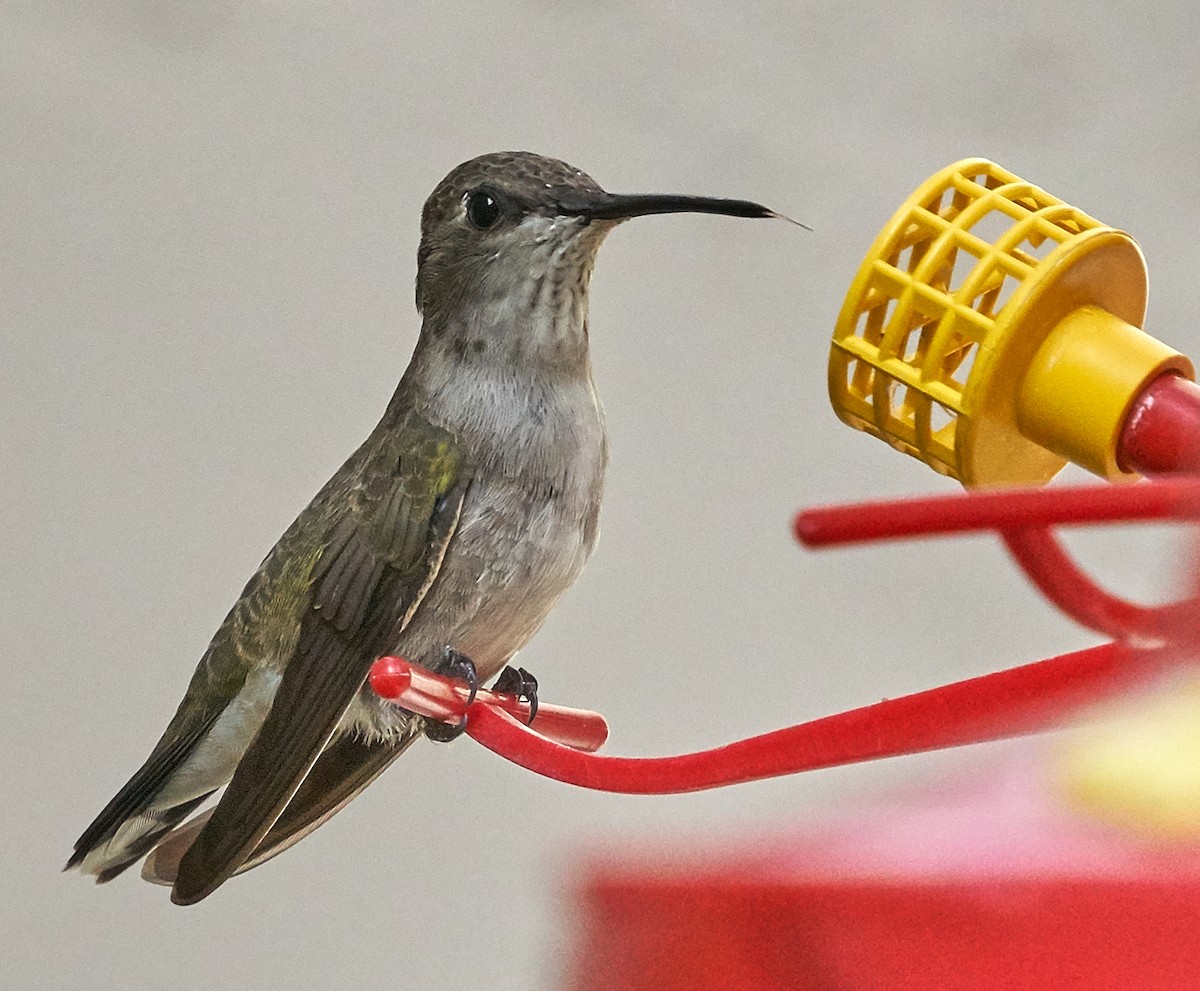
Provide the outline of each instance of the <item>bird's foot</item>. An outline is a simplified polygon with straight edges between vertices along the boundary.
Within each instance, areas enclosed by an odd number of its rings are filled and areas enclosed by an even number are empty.
[[[538,683],[536,678],[523,668],[514,668],[510,666],[506,666],[492,687],[494,691],[514,695],[528,702],[530,709],[527,724],[532,724],[538,710]]]
[[[465,705],[469,707],[475,699],[478,688],[478,675],[474,662],[464,654],[448,646],[443,649],[441,660],[435,668],[436,673],[453,678],[457,678],[468,683],[469,693]],[[424,731],[427,738],[435,742],[445,743],[454,740],[466,730],[467,720],[465,716],[459,722],[452,724],[426,718]]]

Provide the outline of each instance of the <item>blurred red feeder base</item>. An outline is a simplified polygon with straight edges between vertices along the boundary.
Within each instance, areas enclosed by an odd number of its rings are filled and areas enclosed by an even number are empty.
[[[901,806],[878,809],[864,820],[786,842],[779,838],[708,862],[678,859],[598,865],[583,882],[580,937],[568,987],[575,991],[629,991],[895,989],[970,991],[1040,989],[1168,991],[1200,987],[1200,848],[1154,852],[1095,825],[1046,810],[1015,809],[1011,789],[1007,795],[918,808]]]
[[[908,884],[814,879],[774,885],[717,877],[651,881],[599,876],[588,893],[589,941],[573,989],[681,991],[712,988],[726,991],[890,989],[986,991],[990,989],[1110,989],[1124,991],[1177,991],[1198,986],[1197,927],[1200,923],[1200,882],[1043,881]]]

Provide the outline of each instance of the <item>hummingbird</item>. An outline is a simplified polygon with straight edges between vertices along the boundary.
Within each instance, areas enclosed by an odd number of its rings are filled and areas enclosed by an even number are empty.
[[[284,533],[252,576],[205,651],[173,718],[148,758],[81,835],[67,864],[105,883],[145,856],[143,877],[171,886],[173,903],[198,903],[231,877],[284,851],[336,814],[422,735],[445,740],[454,732],[376,697],[365,681],[375,659],[390,654],[465,679],[472,687],[497,675],[535,700],[535,681],[507,666],[579,575],[596,542],[608,444],[589,356],[588,290],[596,254],[607,234],[622,221],[642,215],[689,212],[756,218],[781,216],[750,201],[676,195],[619,195],[606,192],[587,174],[561,161],[526,152],[496,152],[475,158],[454,168],[434,189],[422,211],[415,298],[423,323],[409,364],[377,426]],[[185,823],[187,817],[223,786],[218,804]]]

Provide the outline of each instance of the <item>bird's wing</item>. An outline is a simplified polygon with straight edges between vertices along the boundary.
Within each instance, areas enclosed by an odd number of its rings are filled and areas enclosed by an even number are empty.
[[[342,809],[388,767],[417,738],[416,730],[398,740],[366,740],[344,734],[325,748],[282,813],[249,857],[233,874],[239,874],[258,866],[290,848]],[[169,886],[175,884],[181,859],[215,811],[209,808],[174,830],[152,850],[142,867],[142,878],[148,881]]]
[[[381,433],[374,448],[359,451],[365,463],[309,575],[308,607],[301,620],[297,646],[286,664],[268,716],[241,761],[214,812],[180,862],[171,900],[190,905],[211,893],[247,860],[286,807],[333,733],[376,658],[386,652],[412,616],[436,576],[458,522],[471,473],[453,436],[411,413],[399,429]]]

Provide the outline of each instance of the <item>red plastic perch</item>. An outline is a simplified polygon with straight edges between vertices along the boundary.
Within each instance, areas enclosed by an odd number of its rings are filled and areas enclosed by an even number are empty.
[[[445,678],[397,657],[384,657],[375,662],[369,676],[371,687],[379,696],[427,717],[456,724],[469,712],[465,703],[469,693],[468,685],[462,680]],[[608,735],[607,723],[599,713],[540,703],[536,719],[537,732],[529,731],[531,735],[552,739],[576,751],[593,752],[603,745]],[[471,718],[484,709],[496,709],[528,721],[529,704],[512,695],[480,689],[469,711]]]

